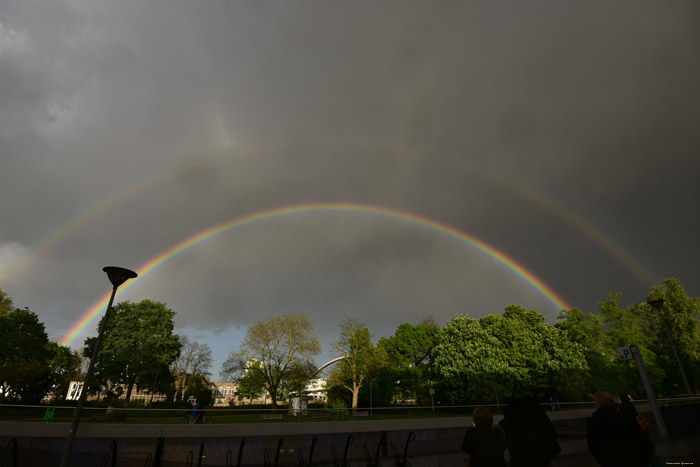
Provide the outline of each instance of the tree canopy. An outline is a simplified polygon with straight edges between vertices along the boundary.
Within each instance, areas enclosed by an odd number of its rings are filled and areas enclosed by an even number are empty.
[[[52,377],[50,361],[49,342],[43,323],[39,322],[38,317],[35,313],[25,309],[15,309],[0,313],[0,400],[19,401],[26,403],[38,403],[49,390],[52,383]]]
[[[645,301],[638,306],[638,312],[642,319],[642,326],[645,333],[651,337],[649,344],[650,349],[658,359],[659,365],[665,369],[665,373],[662,385],[666,387],[672,387],[677,384],[686,391],[680,370],[671,346],[675,346],[676,352],[690,384],[700,381],[700,298],[688,296],[684,288],[676,278],[664,279],[663,284],[654,287]]]
[[[429,376],[432,363],[432,351],[439,341],[440,328],[431,316],[426,318],[416,325],[405,323],[400,324],[393,336],[380,338],[377,344],[384,349],[387,355],[386,384],[397,381],[401,392],[401,396],[405,398],[415,398],[419,406],[428,395],[428,390],[431,383]]]
[[[332,345],[333,352],[339,357],[344,356],[345,358],[336,363],[331,372],[331,384],[340,385],[352,393],[351,405],[353,409],[357,408],[359,392],[366,383],[368,376],[377,371],[386,364],[386,354],[383,348],[373,345],[371,341],[371,335],[366,325],[351,317],[346,317],[340,325],[340,334],[338,340]]]
[[[509,397],[554,393],[568,384],[577,384],[580,376],[587,368],[582,346],[570,341],[565,332],[546,324],[542,315],[533,310],[526,310],[523,306],[510,305],[503,315],[487,315],[478,320],[458,315],[445,325],[440,336],[440,342],[434,349],[435,359],[434,370],[440,381],[441,392],[453,403],[471,401],[488,401],[494,396]]]
[[[126,388],[126,402],[130,400],[132,390],[136,385],[150,390],[161,372],[167,373],[167,369],[178,356],[182,347],[177,335],[173,333],[174,325],[173,321],[175,313],[163,303],[149,300],[144,300],[138,303],[122,302],[113,307],[106,323],[102,345],[96,362],[94,384],[112,385],[124,384]],[[85,342],[84,352],[86,356],[91,355],[97,338],[88,338]]]
[[[246,372],[256,373],[261,377],[264,387],[270,395],[273,406],[277,404],[278,396],[283,382],[291,376],[298,378],[297,369],[314,366],[312,358],[320,352],[320,344],[314,332],[313,324],[307,315],[296,313],[289,313],[270,318],[264,321],[256,321],[251,324],[238,351],[232,351],[223,365],[221,376],[237,380],[241,379]],[[251,364],[256,361],[260,364]]]

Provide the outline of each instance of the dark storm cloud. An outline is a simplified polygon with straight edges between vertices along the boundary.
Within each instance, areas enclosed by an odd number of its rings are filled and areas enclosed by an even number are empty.
[[[534,273],[573,306],[589,310],[609,291],[623,291],[628,301],[641,301],[650,287],[570,216],[610,239],[618,250],[645,266],[655,282],[674,274],[696,296],[698,275],[690,258],[698,257],[698,150],[700,146],[700,52],[698,6],[693,2],[666,4],[647,2],[505,5],[458,2],[211,2],[163,1],[81,2],[11,0],[0,4],[0,155],[2,159],[0,261],[34,249],[50,235],[63,232],[66,238],[42,255],[22,274],[6,276],[0,284],[16,301],[38,311],[54,335],[60,335],[95,301],[105,286],[100,267],[114,263],[135,268],[193,234],[236,217],[279,206],[315,202],[350,202],[384,206],[420,215],[464,231],[498,249]],[[415,322],[431,312],[441,322],[460,312],[478,316],[517,302],[555,317],[550,303],[516,274],[470,246],[396,219],[330,213],[264,222],[216,237],[160,266],[131,289],[128,299],[158,298],[178,310],[180,325],[212,332],[249,323],[251,319],[292,310],[311,313],[326,342],[345,314],[371,322],[376,335],[390,334],[401,321]],[[68,222],[125,190],[133,193],[76,227]]]

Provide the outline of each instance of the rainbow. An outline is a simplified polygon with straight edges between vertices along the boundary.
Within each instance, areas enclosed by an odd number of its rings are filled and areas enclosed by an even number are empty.
[[[454,157],[450,159],[455,165],[486,178],[492,183],[503,186],[523,196],[542,208],[552,213],[581,233],[613,258],[641,283],[650,287],[655,284],[654,275],[621,247],[592,224],[584,220],[562,205],[540,193],[530,186],[492,170],[474,165]]]
[[[258,221],[301,213],[330,211],[335,212],[341,211],[348,212],[384,215],[418,224],[438,231],[465,242],[486,253],[515,272],[551,301],[558,310],[570,309],[563,299],[529,271],[501,252],[484,242],[448,225],[414,214],[394,209],[378,206],[349,203],[310,203],[282,207],[256,212],[215,225],[189,237],[157,255],[138,268],[139,280],[166,261],[189,248],[205,241],[220,233]],[[109,300],[111,291],[97,301],[93,305],[68,332],[63,340],[61,345],[69,345],[73,340],[98,314],[104,310]],[[120,288],[119,293],[129,288],[136,281],[130,281]]]
[[[39,244],[20,255],[4,268],[0,268],[0,280],[19,274],[28,268],[37,258],[46,253],[74,232],[110,209],[137,195],[169,181],[180,174],[186,173],[197,168],[215,164],[225,157],[223,153],[215,157],[202,158],[175,166],[163,172],[148,176],[109,196],[60,226],[41,240]],[[447,159],[455,166],[473,172],[495,184],[500,185],[523,196],[543,208],[551,212],[583,234],[614,258],[640,282],[646,286],[652,286],[655,282],[653,275],[631,256],[598,229],[557,203],[518,181],[504,176],[496,172],[467,163],[463,159],[452,156]],[[298,143],[298,141],[268,143],[252,149],[233,150],[234,154],[253,155]],[[357,147],[378,147],[370,142],[360,144],[355,142]],[[313,142],[325,144],[330,144],[335,142],[321,140]],[[409,151],[405,147],[400,151]]]

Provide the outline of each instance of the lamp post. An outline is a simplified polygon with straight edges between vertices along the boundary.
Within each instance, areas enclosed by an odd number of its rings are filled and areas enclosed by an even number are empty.
[[[661,321],[665,331],[668,336],[674,356],[678,366],[685,385],[686,386],[687,394],[691,394],[692,392],[685,372],[676,349],[674,342],[664,317],[661,312],[661,308],[663,307],[664,303],[664,298],[659,299],[647,301],[647,303],[653,307],[657,312]]]
[[[114,298],[118,287],[126,281],[137,277],[137,273],[128,269],[111,266],[103,268],[113,286],[111,296],[103,319],[100,324],[97,339],[95,343],[78,402],[73,413],[73,417],[67,440],[63,450],[60,467],[67,467],[68,465],[71,451],[80,419],[81,412],[85,402],[88,389],[105,328],[108,320]]]

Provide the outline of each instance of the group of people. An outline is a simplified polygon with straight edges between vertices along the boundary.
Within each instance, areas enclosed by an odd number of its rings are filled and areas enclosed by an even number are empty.
[[[663,465],[655,454],[655,446],[649,430],[651,423],[648,417],[643,414],[638,414],[627,395],[622,395],[620,404],[616,403],[612,395],[605,391],[599,391],[594,396],[594,402],[596,410],[588,420],[587,431],[587,438],[589,450],[602,466],[641,466],[645,467]]]
[[[556,430],[540,405],[534,398],[523,398],[515,401],[506,407],[503,413],[503,418],[499,423],[500,427],[493,427],[493,414],[487,407],[480,407],[475,410],[473,416],[474,427],[466,432],[462,448],[470,457],[464,460],[471,467],[506,467],[504,452],[508,448],[511,467],[547,467],[561,450],[557,438]]]
[[[469,467],[506,467],[504,453],[508,448],[511,467],[549,467],[561,450],[555,429],[546,413],[534,398],[521,398],[506,407],[499,427],[493,425],[493,413],[487,407],[478,407],[473,414],[473,428],[467,430],[461,449],[470,456],[464,460]],[[654,443],[649,431],[651,421],[643,414],[638,414],[628,395],[621,397],[621,403],[617,404],[609,392],[601,391],[594,395],[595,411],[587,421],[587,440],[589,449],[596,461],[604,466],[654,467],[661,464],[654,451]]]

